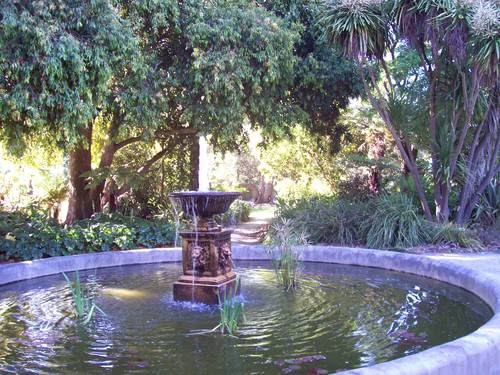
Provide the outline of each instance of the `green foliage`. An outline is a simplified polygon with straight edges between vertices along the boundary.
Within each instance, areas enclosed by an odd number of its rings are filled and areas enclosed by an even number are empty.
[[[415,161],[422,149],[430,149],[432,158],[426,157],[432,164],[431,169],[436,221],[446,221],[452,218],[461,223],[466,222],[484,187],[483,178],[491,179],[496,173],[498,149],[494,147],[499,133],[495,115],[498,92],[498,63],[500,56],[500,12],[497,1],[419,0],[325,0],[318,22],[327,37],[343,46],[345,55],[355,58],[359,66],[359,73],[371,103],[381,116],[396,143],[397,148],[414,180],[415,189],[427,220],[433,219],[422,185],[423,176]],[[454,190],[461,190],[459,200],[453,201]],[[491,103],[488,109],[483,108],[487,102]]]
[[[96,310],[100,312],[104,315],[106,315],[102,309],[95,304],[94,298],[91,294],[81,283],[79,273],[80,272],[76,271],[73,281],[70,280],[68,276],[64,273],[62,274],[66,281],[71,291],[76,316],[79,321],[84,325],[88,324],[92,319]]]
[[[360,245],[378,249],[403,249],[428,244],[449,244],[465,248],[480,249],[484,246],[474,230],[451,223],[431,223],[426,220],[412,198],[401,192],[391,194],[383,194],[365,201],[355,201],[333,197],[305,196],[299,199],[287,201],[281,200],[278,207],[278,220],[288,219],[292,224],[294,233],[306,233],[309,241],[313,243],[323,243],[343,245]]]
[[[500,216],[500,175],[497,175],[488,185],[476,206],[476,209],[474,215],[474,221],[486,224],[491,226]]]
[[[354,1],[334,0],[333,1],[325,2],[319,22],[325,29],[327,35],[342,46],[346,55],[354,58],[372,56],[381,56],[384,52],[386,46],[388,31],[386,24],[387,20],[382,7],[383,0],[370,0],[354,3]]]
[[[332,196],[306,196],[300,198],[288,201],[280,200],[278,208],[278,217],[293,221],[294,230],[299,233],[305,233],[309,241],[313,243],[331,243],[343,245],[356,245],[363,241],[364,234],[361,224],[366,214],[366,208],[364,203],[340,199]]]
[[[55,141],[61,145],[71,144],[79,138],[80,130],[93,120],[108,91],[113,75],[119,72],[134,54],[137,41],[108,0],[84,1],[69,0],[13,2],[9,0],[1,0],[0,5],[0,18],[2,25],[0,33],[0,116],[2,123],[0,130],[0,139],[8,142],[12,150],[19,152],[23,150],[27,138],[40,135],[50,143]]]
[[[289,219],[281,218],[275,221],[272,225],[269,234],[268,244],[269,244],[268,250],[273,260],[273,264],[276,276],[278,281],[286,291],[292,290],[298,288],[298,274],[300,265],[299,258],[298,246],[304,245],[308,242],[304,233],[299,235],[294,221]]]
[[[432,234],[431,242],[438,244],[454,244],[464,248],[469,248],[479,250],[483,248],[481,241],[477,237],[474,232],[465,227],[451,223],[446,223],[442,224],[429,224],[429,229]]]
[[[244,304],[236,295],[240,288],[240,278],[237,277],[235,285],[229,288],[224,288],[222,296],[218,294],[219,304],[219,324],[212,331],[219,330],[223,334],[227,333],[232,336],[237,332],[239,323],[244,317]]]
[[[52,220],[42,211],[33,208],[29,208],[24,211],[11,213],[0,212],[0,256],[5,259],[27,260],[55,256],[133,248],[138,247],[155,247],[173,243],[175,235],[175,228],[172,223],[160,219],[152,220],[123,216],[118,214],[108,215],[97,215],[90,219],[77,222],[71,226],[64,227]]]
[[[242,222],[248,221],[250,216],[250,212],[252,207],[251,203],[240,199],[233,202],[229,210],[225,213],[221,215],[216,216],[215,219],[219,224],[231,226],[236,225]]]
[[[192,0],[181,3],[177,25],[168,24],[173,33],[165,45],[163,33],[150,36],[152,42],[166,58],[161,59],[160,68],[165,70],[168,86],[165,92],[169,101],[168,122],[175,126],[185,125],[211,135],[211,142],[223,149],[233,148],[246,139],[241,125],[248,117],[254,126],[261,126],[271,133],[279,132],[280,127],[285,126],[294,114],[286,98],[288,89],[293,82],[293,70],[296,63],[293,47],[299,36],[296,30],[287,28],[282,20],[251,2],[239,0],[203,2]],[[175,51],[175,59],[170,55]]]
[[[412,199],[405,194],[399,193],[389,195],[384,194],[377,198],[370,209],[370,213],[364,224],[366,231],[366,243],[368,247],[384,249],[389,248],[395,248],[402,249],[427,243],[430,239],[427,223],[420,213]]]
[[[339,152],[343,142],[350,137],[349,129],[338,121],[342,109],[348,105],[349,99],[360,94],[362,90],[361,82],[355,72],[355,67],[352,61],[341,56],[339,49],[335,46],[328,45],[319,35],[316,19],[320,10],[319,1],[315,0],[276,0],[272,1],[258,0],[260,4],[285,20],[289,27],[299,29],[301,38],[295,43],[295,55],[297,62],[294,71],[294,85],[290,87],[290,93],[294,105],[299,108],[299,115],[295,123],[299,123],[313,135],[317,138],[318,143],[327,143],[322,151],[331,155]]]

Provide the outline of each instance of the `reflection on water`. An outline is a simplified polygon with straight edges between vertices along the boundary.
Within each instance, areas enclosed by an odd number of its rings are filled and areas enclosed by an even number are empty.
[[[461,289],[429,279],[369,268],[311,263],[305,264],[299,290],[288,294],[276,285],[270,264],[255,262],[237,263],[237,271],[241,276],[246,320],[236,338],[215,334],[195,335],[190,334],[217,326],[218,312],[216,307],[172,300],[172,284],[182,270],[179,264],[142,265],[110,268],[81,273],[82,279],[96,296],[96,303],[106,312],[106,316],[98,314],[88,326],[76,325],[72,315],[71,295],[61,275],[46,277],[0,287],[0,372],[65,373],[101,373],[106,369],[114,373],[135,372],[203,374],[214,373],[277,374],[285,373],[304,374],[313,369],[318,373],[370,365],[414,353],[470,333],[491,317],[491,311],[481,300]]]

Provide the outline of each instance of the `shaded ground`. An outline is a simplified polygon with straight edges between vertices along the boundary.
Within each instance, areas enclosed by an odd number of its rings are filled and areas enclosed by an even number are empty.
[[[257,244],[263,241],[274,216],[275,211],[275,207],[267,204],[258,205],[253,208],[250,214],[250,220],[236,226],[232,235],[232,242],[242,244]]]

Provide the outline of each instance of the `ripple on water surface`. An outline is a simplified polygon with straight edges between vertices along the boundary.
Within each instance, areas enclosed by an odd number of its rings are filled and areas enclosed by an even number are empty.
[[[173,302],[172,285],[181,271],[181,265],[170,263],[117,267],[81,272],[81,278],[96,295],[96,303],[106,312],[106,316],[97,314],[88,326],[75,325],[72,315],[71,294],[62,276],[58,275],[25,281],[0,287],[0,372],[61,373],[127,373],[154,372],[184,374],[282,374],[319,374],[370,365],[411,354],[465,335],[475,330],[491,317],[491,310],[479,298],[459,288],[430,279],[383,270],[329,264],[307,263],[303,266],[299,290],[288,294],[277,286],[270,264],[258,262],[240,262],[236,271],[242,276],[242,300],[245,306],[245,317],[236,338],[217,334],[195,334],[218,325],[218,307],[188,302]]]

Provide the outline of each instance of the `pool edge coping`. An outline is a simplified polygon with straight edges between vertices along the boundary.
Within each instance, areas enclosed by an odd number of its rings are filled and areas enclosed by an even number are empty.
[[[316,245],[306,247],[301,250],[302,261],[344,264],[380,268],[414,274],[439,280],[465,289],[475,294],[485,301],[494,310],[494,315],[487,323],[471,334],[452,341],[409,356],[367,367],[341,372],[350,375],[374,375],[378,374],[391,375],[432,375],[448,375],[500,374],[500,272],[496,275],[478,270],[472,266],[465,264],[459,264],[452,259],[439,259],[432,256],[407,254],[396,252],[366,249]],[[156,249],[139,249],[74,255],[14,263],[0,264],[0,285],[70,271],[138,264],[169,262],[181,261],[181,248],[158,248]],[[263,245],[247,245],[233,244],[233,259],[238,260],[270,260],[269,256]]]

